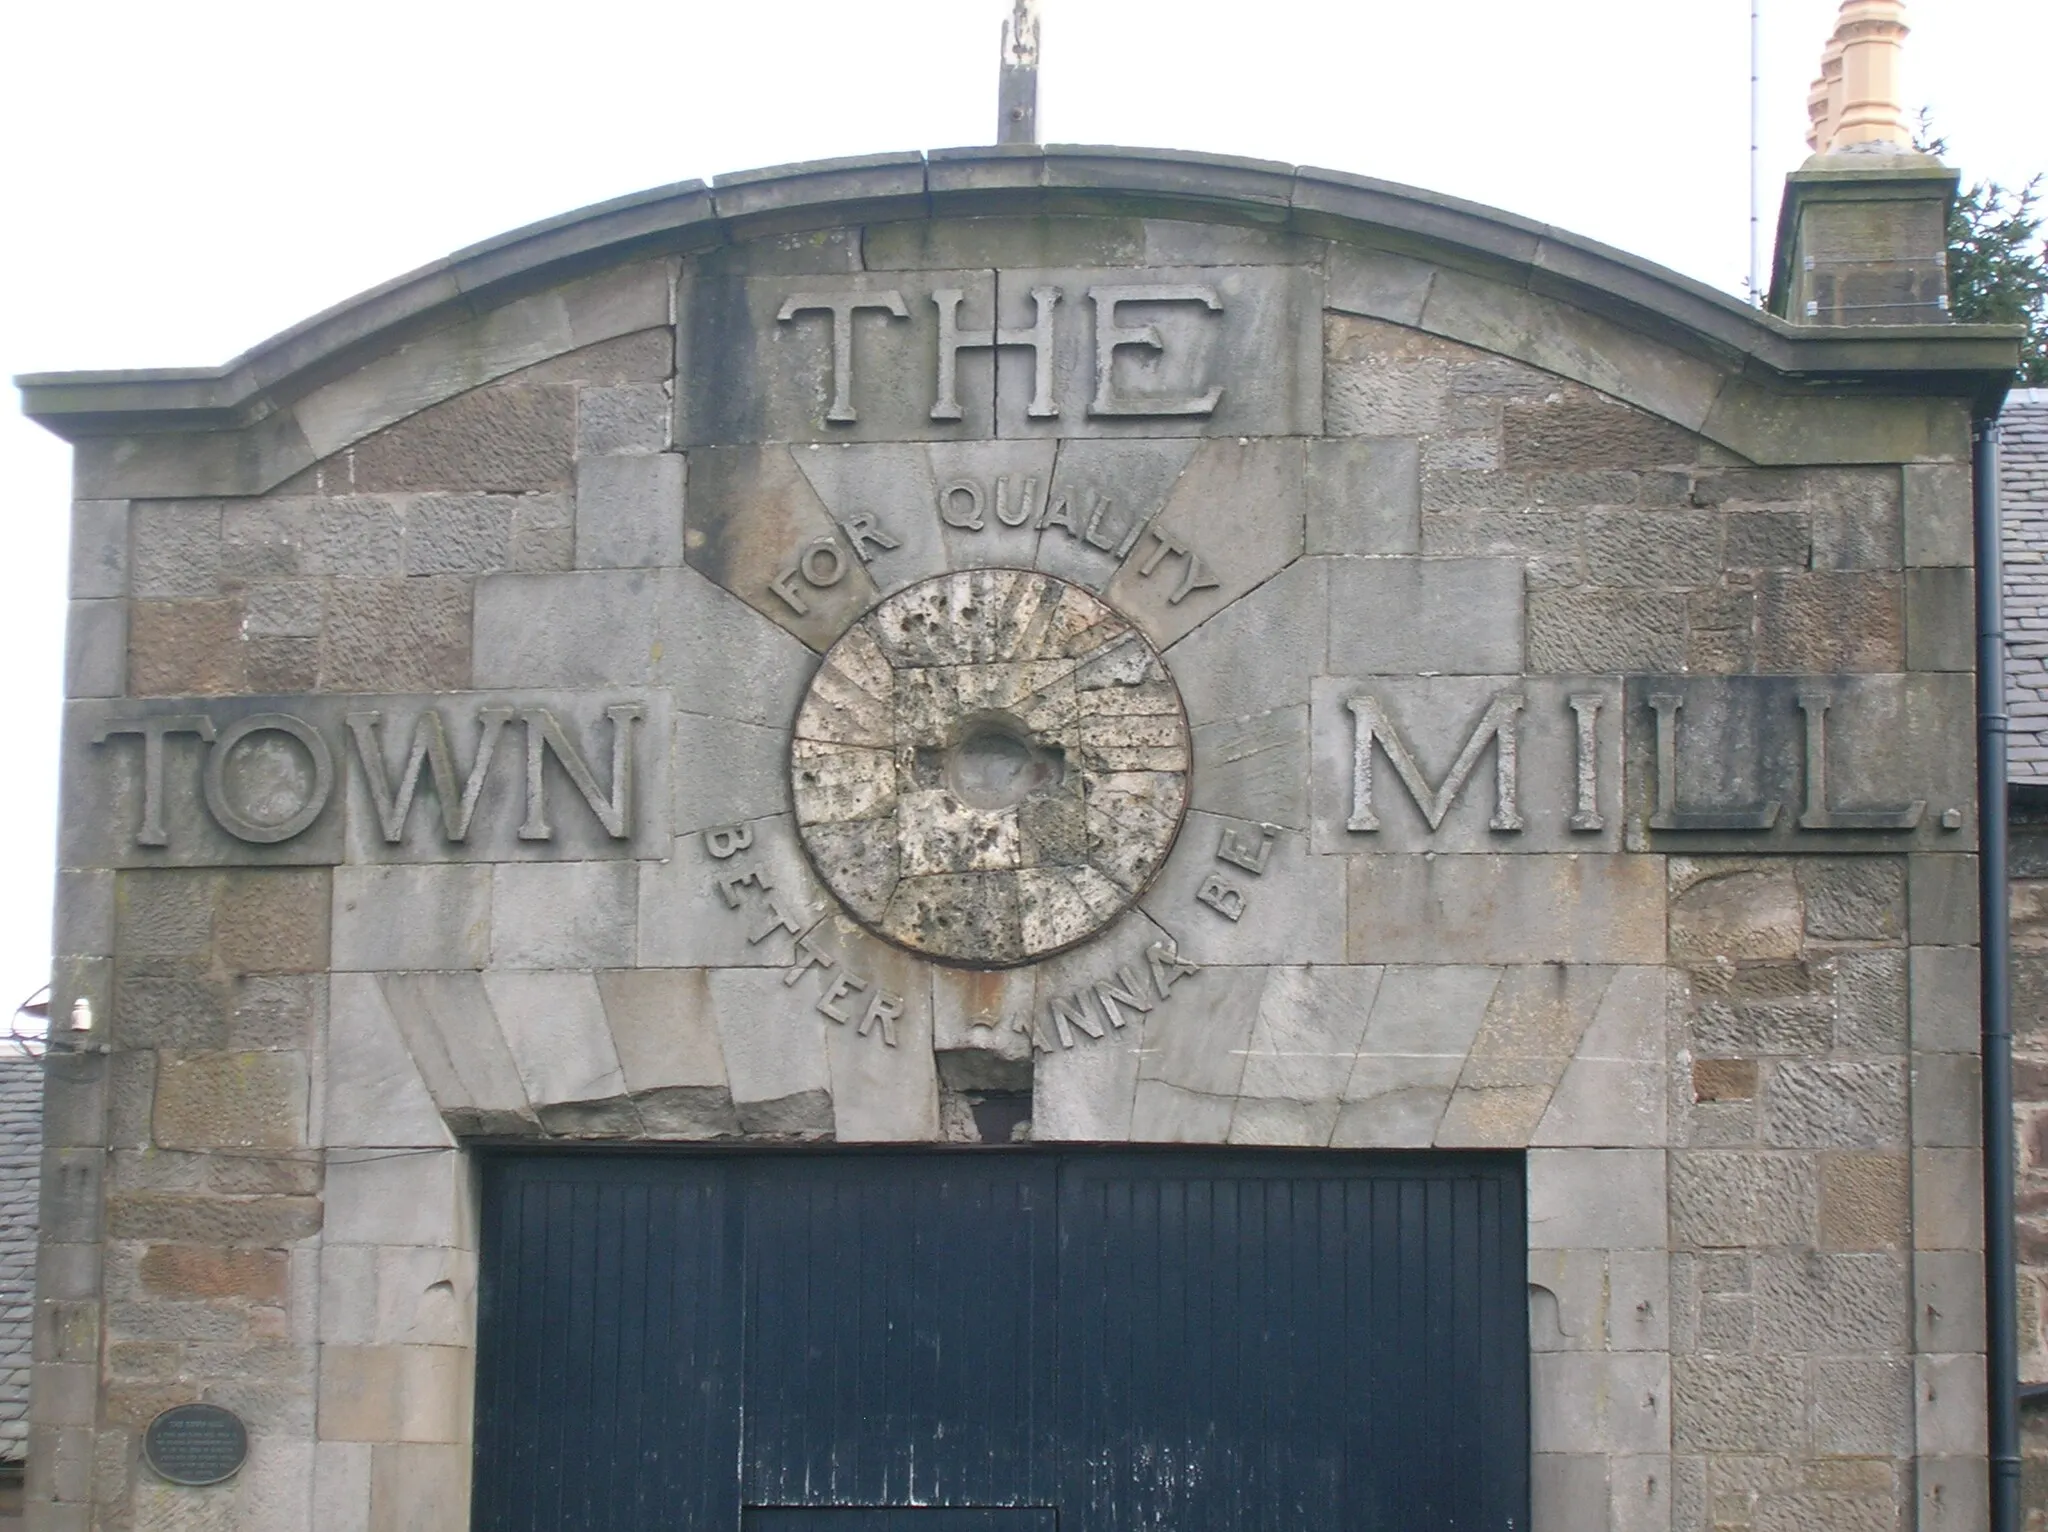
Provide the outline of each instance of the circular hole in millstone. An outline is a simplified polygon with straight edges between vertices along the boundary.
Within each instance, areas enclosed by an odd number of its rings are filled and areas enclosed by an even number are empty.
[[[1057,747],[1040,745],[1020,722],[1004,713],[986,713],[963,720],[957,741],[947,753],[946,776],[953,793],[971,807],[985,812],[1015,808],[1029,798],[1058,787],[1065,775],[1064,752]]]

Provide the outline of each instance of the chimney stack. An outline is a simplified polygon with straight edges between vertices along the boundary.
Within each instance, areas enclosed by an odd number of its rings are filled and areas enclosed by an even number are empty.
[[[1852,326],[1944,323],[1948,320],[1947,223],[1958,181],[1955,172],[1913,149],[1901,101],[1900,62],[1907,29],[1904,0],[1844,0],[1808,97],[1810,159],[1787,179],[1778,233],[1769,308],[1797,324]]]

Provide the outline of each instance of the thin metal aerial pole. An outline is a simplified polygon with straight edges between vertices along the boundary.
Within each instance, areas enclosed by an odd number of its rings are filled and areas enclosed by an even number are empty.
[[[1751,0],[1750,29],[1750,140],[1749,163],[1750,226],[1749,231],[1749,290],[1752,303],[1760,307],[1766,303],[1768,295],[1763,280],[1761,217],[1762,200],[1761,135],[1761,0]]]

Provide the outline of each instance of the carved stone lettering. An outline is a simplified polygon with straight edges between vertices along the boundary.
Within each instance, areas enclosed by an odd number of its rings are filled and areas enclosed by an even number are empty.
[[[776,315],[779,322],[791,323],[800,315],[821,312],[827,314],[831,354],[832,402],[825,417],[829,422],[851,424],[859,419],[853,403],[854,375],[854,314],[867,310],[882,311],[897,319],[909,319],[908,309],[899,291],[890,290],[874,294],[845,293],[798,293],[787,300]]]
[[[1574,832],[1599,832],[1605,828],[1605,820],[1599,811],[1599,790],[1598,717],[1604,699],[1597,694],[1581,693],[1572,695],[1567,699],[1576,721],[1576,805],[1569,823]]]
[[[703,838],[707,853],[715,859],[726,860],[740,851],[751,848],[754,842],[754,831],[752,826],[743,824],[705,830]]]
[[[1154,526],[1145,529],[1154,540],[1155,545],[1138,566],[1137,572],[1140,578],[1149,578],[1170,555],[1183,560],[1174,590],[1167,597],[1169,605],[1176,605],[1196,590],[1218,588],[1221,583],[1213,572],[1189,546],[1171,533]]]
[[[480,735],[476,753],[466,777],[459,776],[442,717],[436,709],[423,709],[416,721],[410,753],[393,787],[376,731],[383,715],[375,711],[348,714],[346,720],[385,841],[394,844],[403,841],[405,827],[424,769],[431,772],[447,840],[459,843],[466,839],[503,725],[515,715],[510,707],[488,707],[479,710]]]
[[[213,722],[202,715],[170,715],[143,719],[114,721],[95,730],[92,741],[97,746],[117,736],[136,735],[143,740],[143,785],[141,818],[134,841],[142,846],[163,847],[170,841],[163,817],[164,799],[164,742],[167,736],[189,734],[197,736],[202,742],[210,742],[216,737]]]
[[[1241,920],[1246,908],[1247,897],[1244,891],[1221,875],[1209,874],[1197,890],[1196,899],[1234,923]]]
[[[1829,801],[1828,778],[1827,717],[1832,699],[1820,692],[1801,692],[1796,703],[1804,716],[1806,785],[1805,804],[1798,822],[1801,829],[1821,831],[1907,831],[1918,827],[1927,807],[1925,800],[1915,800],[1901,807],[1852,810],[1833,807]]]
[[[957,358],[961,350],[1027,347],[1034,352],[1034,390],[1026,413],[1033,418],[1057,418],[1061,413],[1052,396],[1054,349],[1054,310],[1062,295],[1059,287],[1039,286],[1030,290],[1035,310],[1034,324],[1028,329],[994,327],[977,332],[962,333],[957,314],[966,294],[958,289],[938,289],[932,294],[939,316],[936,399],[930,415],[934,421],[958,421],[964,417],[957,390]]]
[[[325,739],[311,724],[286,713],[253,714],[222,730],[209,751],[202,777],[205,801],[216,822],[237,838],[255,844],[273,844],[291,839],[306,830],[324,810],[334,783],[333,755]],[[283,739],[294,741],[306,758],[300,756]]]
[[[1373,806],[1372,752],[1377,742],[1432,831],[1438,829],[1489,742],[1496,748],[1496,800],[1490,828],[1505,832],[1521,831],[1525,825],[1518,808],[1517,721],[1526,701],[1520,693],[1503,692],[1495,696],[1474,727],[1441,784],[1432,785],[1402,735],[1376,698],[1366,694],[1349,698],[1347,704],[1355,719],[1352,807],[1347,829],[1366,834],[1381,828]]]
[[[1089,414],[1097,416],[1203,416],[1214,412],[1224,393],[1220,386],[1194,397],[1130,396],[1119,392],[1113,375],[1117,351],[1133,347],[1163,353],[1166,344],[1156,324],[1126,326],[1117,322],[1120,304],[1200,303],[1213,313],[1220,313],[1223,306],[1216,288],[1205,284],[1151,284],[1091,287],[1088,292],[1095,311],[1096,361],[1096,387]]]
[[[632,725],[643,717],[643,707],[636,702],[609,706],[605,712],[612,725],[611,787],[608,793],[600,789],[591,768],[548,709],[526,709],[520,715],[526,731],[526,817],[517,834],[524,840],[551,840],[554,835],[545,803],[545,755],[552,752],[605,830],[614,839],[626,839],[632,835],[633,783]]]
[[[1225,827],[1220,835],[1217,857],[1257,876],[1262,876],[1281,828],[1274,825],[1260,825],[1257,844],[1248,843],[1242,832],[1233,827]]]
[[[1658,693],[1647,698],[1656,719],[1656,808],[1649,822],[1652,829],[1699,831],[1755,831],[1768,829],[1777,822],[1780,805],[1771,800],[1749,808],[1725,810],[1687,810],[1680,807],[1678,787],[1679,716],[1683,700],[1674,694]]]

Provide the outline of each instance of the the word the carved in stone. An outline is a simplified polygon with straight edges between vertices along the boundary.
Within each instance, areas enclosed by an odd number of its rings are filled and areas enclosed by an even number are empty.
[[[1170,938],[1149,944],[1141,963],[1122,964],[1110,974],[1076,990],[1049,997],[1043,1015],[1033,1013],[1017,1018],[1012,1027],[1030,1038],[1034,1052],[1053,1052],[1055,1035],[1060,1049],[1073,1050],[1077,1033],[1097,1041],[1126,1026],[1131,1015],[1145,1016],[1170,999],[1173,984],[1200,971],[1200,966],[1183,958]]]
[[[758,918],[748,928],[747,941],[755,946],[782,932],[792,937],[792,955],[783,975],[784,986],[794,987],[810,970],[817,969],[822,979],[822,992],[813,1009],[838,1025],[854,1025],[860,1037],[878,1033],[885,1046],[898,1047],[896,1024],[908,1006],[905,999],[887,992],[848,968],[814,941],[812,932],[797,923],[776,900],[774,886],[759,863],[733,863],[733,859],[754,846],[754,827],[744,824],[706,830],[703,837],[706,854],[726,868],[713,874],[712,883],[727,908],[737,911],[751,909]]]
[[[1255,878],[1263,875],[1281,827],[1262,823],[1256,841],[1250,840],[1236,827],[1225,827],[1221,833],[1216,859],[1240,868]],[[1234,923],[1241,919],[1249,904],[1249,892],[1224,874],[1211,872],[1197,890],[1196,899]]]
[[[641,702],[608,706],[612,751],[610,783],[606,787],[550,709],[491,705],[478,709],[479,735],[475,754],[465,771],[450,745],[445,721],[437,709],[425,708],[416,717],[408,753],[394,780],[379,737],[381,712],[348,713],[344,721],[385,842],[400,843],[423,778],[431,777],[440,806],[443,835],[450,843],[466,842],[504,727],[517,719],[525,734],[525,814],[517,835],[524,841],[551,841],[555,833],[547,802],[545,760],[551,753],[610,838],[629,839],[634,823],[633,725],[646,713]],[[205,714],[165,714],[105,722],[91,737],[97,747],[125,737],[141,741],[141,808],[133,842],[144,847],[169,848],[167,742],[187,735],[207,747],[200,771],[201,798],[214,824],[250,845],[277,845],[301,835],[318,820],[331,799],[336,779],[336,750],[315,724],[293,714],[265,712],[218,724]]]
[[[1119,352],[1134,349],[1159,362],[1167,350],[1166,338],[1157,323],[1124,323],[1124,305],[1150,310],[1162,305],[1195,307],[1220,317],[1224,303],[1214,286],[1191,283],[1153,283],[1089,287],[1086,295],[1092,311],[1094,378],[1086,413],[1092,417],[1203,417],[1214,413],[1224,393],[1219,385],[1195,394],[1131,394],[1118,387],[1115,365]],[[1033,389],[1026,413],[1033,419],[1058,419],[1063,407],[1054,397],[1054,366],[1061,287],[1047,285],[1030,288],[1035,318],[1027,327],[964,324],[959,314],[966,295],[961,289],[940,288],[929,294],[939,322],[931,420],[958,422],[965,417],[958,395],[958,362],[962,351],[1029,349],[1033,354]],[[829,354],[831,402],[824,417],[831,424],[857,424],[855,399],[857,315],[884,323],[910,320],[910,307],[901,290],[872,291],[809,291],[792,294],[777,310],[778,323],[823,322]]]

